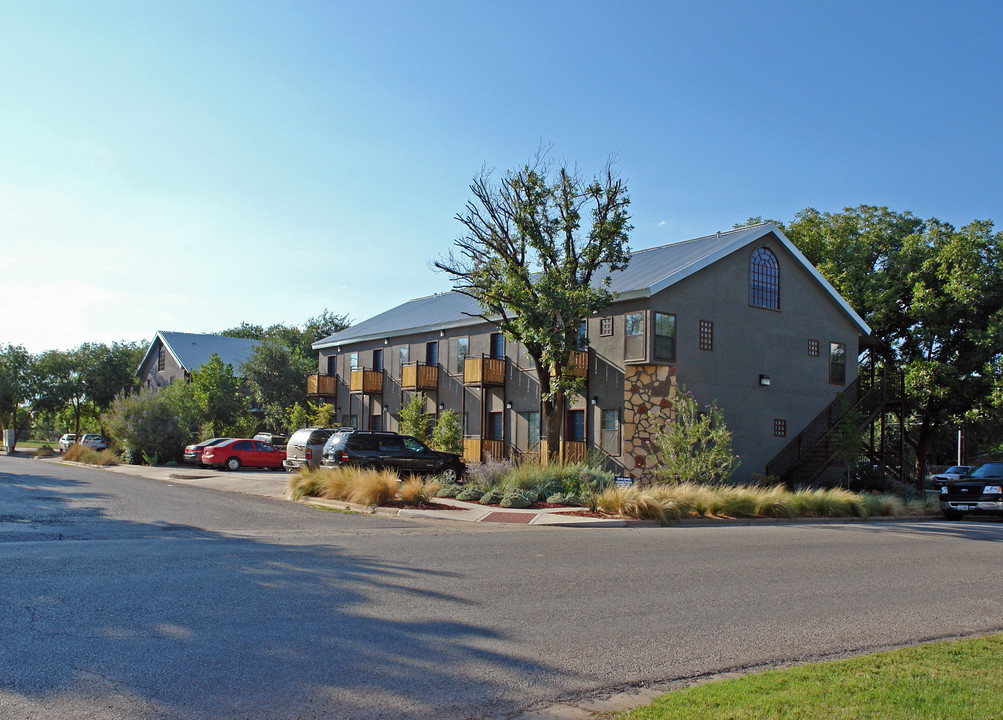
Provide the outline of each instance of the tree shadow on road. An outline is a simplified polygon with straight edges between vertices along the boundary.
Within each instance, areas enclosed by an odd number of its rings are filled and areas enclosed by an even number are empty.
[[[0,708],[25,716],[58,717],[70,714],[114,718],[468,717],[477,715],[502,716],[517,711],[520,697],[512,689],[542,685],[558,671],[520,653],[504,634],[476,621],[477,602],[445,590],[445,580],[463,580],[447,571],[434,571],[331,545],[289,544],[228,536],[185,524],[125,522],[107,517],[101,508],[66,507],[71,499],[101,499],[78,482],[39,472],[0,475],[0,508],[16,499],[20,518],[59,518],[37,532],[17,528],[24,522],[0,520],[0,632],[6,640],[0,656]],[[59,540],[62,526],[97,526],[70,542]],[[356,516],[347,520],[363,528],[375,520]]]

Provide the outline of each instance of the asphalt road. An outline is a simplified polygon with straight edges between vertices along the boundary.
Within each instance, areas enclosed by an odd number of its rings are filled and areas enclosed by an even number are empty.
[[[664,686],[702,674],[806,660],[1003,630],[1003,524],[996,521],[763,525],[686,528],[568,529],[407,520],[320,511],[303,505],[18,458],[0,457],[0,719],[303,718],[510,718],[563,699],[574,701],[640,685]]]

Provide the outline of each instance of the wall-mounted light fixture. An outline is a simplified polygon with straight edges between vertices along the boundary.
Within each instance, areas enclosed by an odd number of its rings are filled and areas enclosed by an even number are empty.
[[[340,407],[336,407],[336,414],[341,414],[341,409]]]
[[[445,332],[444,330],[440,330],[440,337],[445,337]]]
[[[439,403],[439,410],[445,410],[445,403]]]
[[[511,410],[513,407],[513,402],[511,401],[507,401],[505,404],[506,409],[507,409]]]
[[[759,386],[771,386],[771,380],[770,375],[766,374],[759,374]]]
[[[594,406],[598,404],[598,396],[593,396],[591,400],[591,404]]]
[[[384,339],[384,343],[385,345],[389,345],[390,341],[390,338],[388,337]]]

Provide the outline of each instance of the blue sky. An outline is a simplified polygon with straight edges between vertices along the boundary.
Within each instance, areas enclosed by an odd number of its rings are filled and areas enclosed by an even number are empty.
[[[872,2],[533,3],[147,2],[0,2],[0,344],[23,344],[33,352],[97,341],[150,339],[157,329],[209,333],[245,322],[298,324],[326,308],[359,321],[411,298],[449,289],[448,278],[429,270],[429,261],[450,250],[471,179],[485,166],[502,171],[526,162],[541,144],[591,175],[613,154],[632,195],[632,247],[638,249],[714,232],[756,215],[786,220],[807,206],[832,211],[866,202],[955,223],[1003,217],[1000,128],[1003,6],[995,3]]]

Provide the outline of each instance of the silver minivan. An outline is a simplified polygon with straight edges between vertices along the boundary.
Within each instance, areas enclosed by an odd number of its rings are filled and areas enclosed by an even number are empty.
[[[338,428],[309,427],[295,431],[288,439],[286,447],[286,458],[282,464],[288,472],[305,466],[316,467],[320,465],[324,446],[329,437],[338,431]]]

